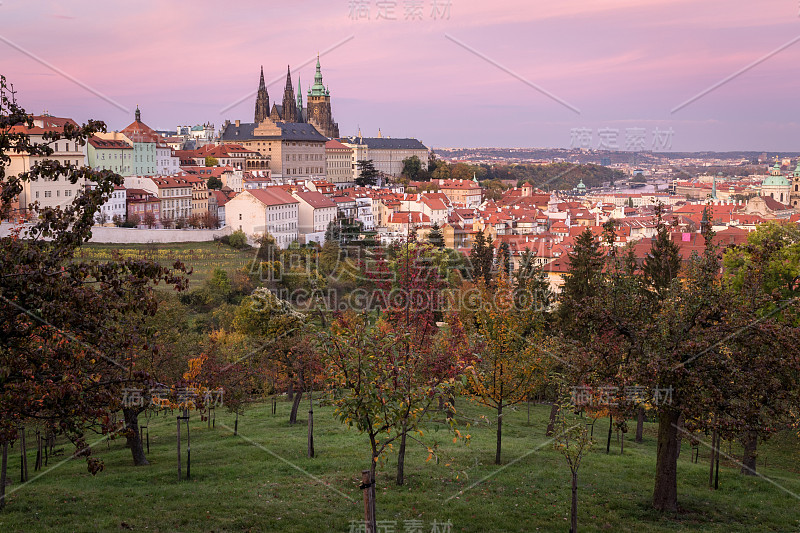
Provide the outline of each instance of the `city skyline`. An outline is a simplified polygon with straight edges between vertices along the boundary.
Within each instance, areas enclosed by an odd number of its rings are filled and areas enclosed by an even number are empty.
[[[617,149],[627,149],[628,130],[644,131],[645,141],[636,147],[683,151],[717,150],[798,151],[797,82],[790,69],[800,61],[800,5],[778,0],[732,7],[727,2],[711,1],[699,6],[687,1],[614,0],[543,6],[515,0],[491,4],[471,1],[350,1],[334,2],[307,1],[275,7],[251,3],[234,12],[142,2],[121,7],[84,2],[31,4],[15,1],[0,3],[3,24],[0,30],[0,71],[19,90],[21,103],[31,111],[71,117],[81,122],[93,118],[105,121],[111,131],[128,125],[138,104],[145,122],[156,129],[174,129],[177,125],[213,122],[218,130],[225,120],[250,120],[262,64],[272,101],[280,97],[288,64],[306,92],[312,84],[317,53],[321,54],[322,67],[341,135],[363,134],[418,138],[430,147],[577,147],[575,131],[591,132],[590,148],[601,147],[601,130],[617,132]],[[655,146],[657,136],[671,130],[670,146]],[[261,16],[240,16],[254,10]]]

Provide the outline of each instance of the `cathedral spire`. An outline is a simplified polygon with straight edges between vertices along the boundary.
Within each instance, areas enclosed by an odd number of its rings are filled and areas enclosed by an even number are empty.
[[[293,91],[290,66],[288,64],[287,67],[287,75],[286,82],[285,91]]]
[[[286,122],[298,122],[298,116],[297,99],[292,85],[291,70],[287,64],[287,76],[282,105],[283,119]]]
[[[263,66],[262,64],[261,69],[260,79],[255,108],[254,120],[256,124],[263,122],[269,115],[270,111],[269,98],[264,79]]]
[[[135,112],[135,120],[136,122],[140,122],[141,120],[141,113],[137,103],[137,106]]]
[[[302,109],[302,92],[300,79],[298,76],[297,86],[298,84],[297,95],[297,101],[298,111]]]

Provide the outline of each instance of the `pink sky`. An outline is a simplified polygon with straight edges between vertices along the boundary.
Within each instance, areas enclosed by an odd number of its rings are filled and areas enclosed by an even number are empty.
[[[575,0],[568,2],[523,1],[421,0],[423,20],[405,20],[406,6],[413,0],[383,0],[394,7],[395,20],[378,19],[380,0],[297,0],[293,2],[173,3],[142,0],[135,3],[3,0],[0,4],[0,72],[17,86],[22,104],[31,112],[105,120],[111,130],[127,126],[138,103],[146,123],[160,130],[210,121],[219,127],[225,119],[252,121],[254,98],[222,111],[256,89],[262,63],[268,81],[284,76],[287,64],[296,67],[343,41],[347,42],[322,56],[324,80],[331,90],[334,116],[343,135],[354,134],[359,126],[365,135],[415,136],[430,146],[505,146],[570,147],[572,128],[590,128],[596,147],[600,128],[619,128],[619,148],[624,148],[626,128],[645,128],[650,149],[653,129],[673,129],[672,150],[752,150],[799,151],[800,40],[673,114],[673,108],[800,36],[800,6],[796,0],[723,1],[719,0]],[[295,73],[306,91],[314,80],[312,62]],[[358,4],[369,6],[369,18],[353,20],[350,10]],[[21,48],[88,87],[89,91],[22,52]],[[282,97],[283,79],[269,87],[271,101]],[[434,2],[441,11],[449,4],[449,16],[432,17]],[[502,65],[509,73],[478,55]],[[545,89],[553,99],[531,86]],[[107,99],[130,111],[125,113]]]

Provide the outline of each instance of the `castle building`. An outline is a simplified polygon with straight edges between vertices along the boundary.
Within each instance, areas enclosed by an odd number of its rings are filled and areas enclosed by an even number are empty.
[[[339,128],[332,115],[330,92],[323,84],[320,62],[318,58],[313,86],[307,91],[307,108],[303,104],[303,94],[300,80],[297,81],[297,91],[295,92],[291,77],[291,71],[288,66],[283,98],[281,104],[274,101],[270,109],[269,97],[265,83],[262,66],[260,81],[256,100],[254,122],[258,124],[269,118],[272,122],[301,123],[309,123],[322,134],[329,138],[339,138]]]

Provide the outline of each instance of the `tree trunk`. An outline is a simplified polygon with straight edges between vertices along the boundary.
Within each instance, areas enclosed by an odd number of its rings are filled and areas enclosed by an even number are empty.
[[[556,416],[558,412],[559,408],[558,404],[554,402],[551,406],[551,410],[548,425],[546,431],[546,436],[553,436],[554,434],[556,420]]]
[[[287,390],[287,398],[289,401],[293,401],[294,393],[294,385],[293,380],[290,379]]]
[[[718,452],[719,445],[718,438],[717,428],[715,426],[712,432],[711,451],[710,461],[709,480],[709,488],[713,488],[713,476],[714,472],[715,456]],[[716,416],[715,419],[716,422]]]
[[[397,474],[396,480],[396,484],[399,486],[404,484],[404,463],[406,447],[406,437],[407,435],[405,425],[403,427],[403,432],[398,453]]]
[[[572,484],[571,493],[572,497],[571,502],[571,522],[570,533],[577,533],[577,491],[578,487],[577,482],[577,471],[572,472]]]
[[[613,422],[613,415],[609,415],[609,426],[607,438],[607,454],[610,454],[610,447],[612,434]]]
[[[659,424],[658,429],[656,474],[653,501],[654,508],[660,511],[677,511],[677,463],[678,429],[679,413],[675,411],[662,411],[658,415]]]
[[[303,392],[301,391],[297,391],[294,396],[294,400],[292,406],[289,421],[290,424],[295,424],[297,421],[297,414],[301,400],[302,400]]]
[[[757,458],[757,434],[751,431],[745,433],[742,437],[742,444],[744,448],[742,462],[741,473],[747,475],[752,476],[756,476]]]
[[[4,510],[5,504],[6,480],[7,476],[8,443],[5,440],[2,444],[2,456],[0,460],[0,511]]]
[[[635,440],[636,443],[641,443],[643,440],[643,427],[645,416],[645,412],[644,407],[639,407],[637,411],[637,424]]]
[[[446,406],[447,410],[446,418],[449,420],[452,419],[455,413],[455,396],[451,395],[448,397],[448,401]]]
[[[20,464],[21,468],[21,483],[24,483],[28,481],[27,451],[25,435],[25,428],[22,428],[20,432],[21,434],[20,442],[21,462]]]
[[[500,465],[501,463],[501,453],[502,431],[502,415],[503,407],[501,402],[497,409],[497,424],[496,447],[496,453],[495,464]]]
[[[126,435],[127,445],[131,450],[133,461],[135,466],[140,466],[149,465],[144,452],[143,446],[138,424],[138,410],[127,408],[123,408],[123,413],[126,429]]]

